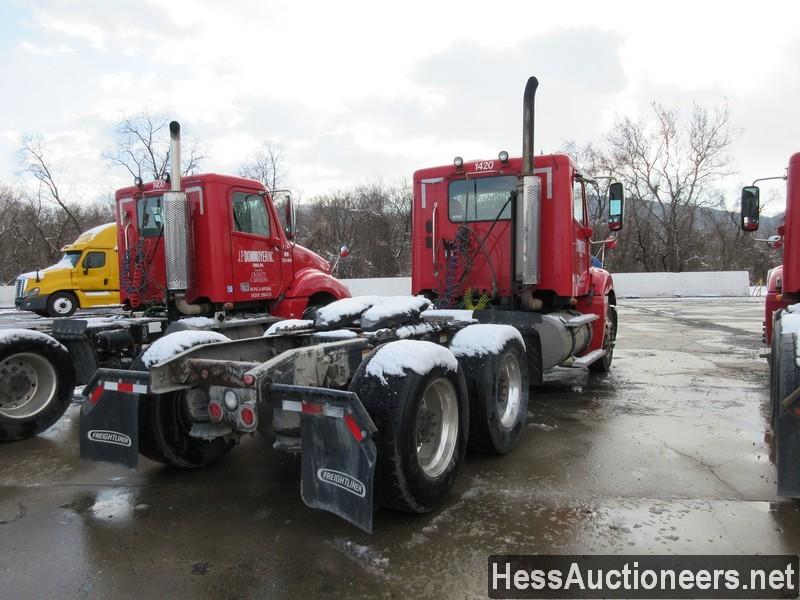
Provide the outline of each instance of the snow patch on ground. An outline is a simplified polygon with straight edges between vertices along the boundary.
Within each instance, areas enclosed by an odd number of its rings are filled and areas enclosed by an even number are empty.
[[[203,344],[231,341],[221,333],[210,331],[179,331],[160,338],[149,347],[142,357],[144,364],[148,367],[162,362],[192,347]]]
[[[473,316],[473,310],[443,309],[428,309],[421,313],[422,320],[446,320],[473,323],[478,322]]]
[[[340,330],[324,331],[314,332],[314,337],[325,339],[332,339],[334,340],[349,339],[357,337],[358,334],[356,332],[346,329],[338,329]]]
[[[338,538],[334,540],[334,545],[350,557],[370,568],[376,570],[380,573],[389,565],[389,559],[382,556],[380,552],[368,546],[355,543],[349,540]]]
[[[55,339],[43,333],[33,330],[11,328],[13,329],[4,329],[0,330],[0,342],[12,344],[20,342],[24,340],[37,340],[42,341],[53,347],[57,347],[66,351],[65,347]]]
[[[264,337],[290,331],[313,328],[314,322],[310,320],[298,319],[285,319],[287,320],[280,321],[273,324],[264,332]]]
[[[362,328],[371,328],[377,325],[382,320],[394,317],[405,316],[409,317],[419,313],[431,305],[431,301],[422,296],[397,296],[393,297],[387,297],[375,304],[363,313],[361,321]]]
[[[509,340],[516,339],[525,347],[523,339],[519,331],[512,326],[496,324],[475,324],[458,331],[453,338],[450,345],[451,351],[457,356],[473,357],[499,353]]]
[[[380,380],[384,385],[388,385],[387,376],[402,376],[405,370],[411,370],[423,376],[436,367],[442,367],[450,371],[457,371],[458,367],[457,359],[449,349],[430,342],[415,340],[400,340],[383,345],[372,358],[369,363],[366,370],[367,374]]]

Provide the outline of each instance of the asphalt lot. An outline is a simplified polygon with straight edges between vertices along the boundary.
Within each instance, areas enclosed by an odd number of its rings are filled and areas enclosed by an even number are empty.
[[[762,298],[744,299],[627,300],[620,305],[620,329],[612,374],[603,378],[574,370],[558,372],[533,393],[527,431],[519,447],[508,457],[469,456],[448,505],[434,514],[418,516],[378,511],[371,537],[332,516],[306,508],[299,496],[299,459],[273,450],[265,437],[251,437],[219,464],[201,471],[178,471],[145,461],[136,473],[115,466],[81,463],[78,458],[76,404],[54,428],[35,439],[0,446],[0,598],[251,597],[484,597],[487,555],[498,553],[592,554],[679,553],[687,554],[800,553],[800,504],[775,497],[775,472],[765,440],[768,367],[760,354]]]

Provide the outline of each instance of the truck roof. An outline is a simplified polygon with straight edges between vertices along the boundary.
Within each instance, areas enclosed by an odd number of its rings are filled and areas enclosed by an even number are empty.
[[[509,157],[505,164],[497,158],[464,161],[462,168],[456,169],[453,163],[417,170],[413,175],[414,182],[423,179],[434,179],[439,177],[450,178],[456,177],[511,174],[519,174],[522,169],[522,157]],[[567,154],[550,154],[548,155],[538,155],[534,157],[534,166],[538,168],[574,162]]]
[[[63,247],[62,251],[81,251],[89,247],[106,249],[115,248],[117,245],[117,232],[116,223],[113,222],[100,225],[82,233],[73,243]]]
[[[212,183],[223,183],[227,185],[265,189],[264,185],[260,182],[256,180],[243,177],[211,173],[205,173],[185,176],[181,178],[183,189],[196,185],[202,185]],[[118,189],[115,195],[117,199],[130,196],[141,191],[148,192],[157,191],[161,191],[165,192],[169,191],[169,184],[162,180],[144,182],[141,190],[134,185]]]

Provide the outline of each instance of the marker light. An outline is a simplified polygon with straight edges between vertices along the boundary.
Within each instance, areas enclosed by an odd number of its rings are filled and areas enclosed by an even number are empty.
[[[238,397],[233,390],[227,390],[224,394],[223,400],[226,407],[229,411],[234,411],[238,407],[239,401]]]
[[[134,178],[134,184],[136,187],[141,188],[143,187],[143,180],[142,178],[137,176],[137,177]]]
[[[507,151],[500,151],[498,155],[498,159],[504,164],[508,163],[509,156]]]
[[[453,163],[455,167],[455,168],[459,169],[463,167],[464,161],[462,157],[458,156],[457,155],[454,159]]]
[[[255,376],[251,374],[245,374],[243,377],[243,382],[245,385],[250,386],[254,385],[255,381]]]

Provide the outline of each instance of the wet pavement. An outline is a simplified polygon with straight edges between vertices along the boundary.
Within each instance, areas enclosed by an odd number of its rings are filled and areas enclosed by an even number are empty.
[[[371,537],[330,515],[306,508],[299,497],[299,459],[272,450],[265,437],[251,437],[218,465],[199,471],[178,471],[145,461],[136,473],[113,466],[81,463],[77,457],[77,405],[57,425],[39,438],[0,446],[0,598],[38,597],[91,598],[156,596],[203,598],[343,596],[362,597],[484,597],[487,555],[498,553],[683,553],[687,554],[800,553],[800,505],[775,496],[775,473],[764,438],[767,366],[760,357],[762,299],[685,300],[627,300],[620,305],[620,330],[612,373],[604,377],[563,369],[534,391],[526,434],[515,452],[505,458],[469,455],[452,497],[444,508],[425,517],[378,511]]]

